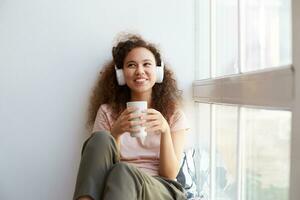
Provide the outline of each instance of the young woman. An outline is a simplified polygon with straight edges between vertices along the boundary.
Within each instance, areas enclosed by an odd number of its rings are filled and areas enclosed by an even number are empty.
[[[100,76],[91,98],[89,113],[88,126],[92,128],[92,136],[83,144],[82,155],[74,195],[74,200],[97,200],[101,199],[110,200],[169,200],[186,199],[181,185],[175,181],[180,167],[180,159],[183,151],[187,126],[184,114],[180,108],[181,94],[171,71],[168,67],[164,65],[158,49],[152,44],[147,42],[138,35],[127,35],[126,39],[120,40],[112,50],[113,60],[105,66]],[[143,113],[137,114],[134,107],[126,108],[126,103],[131,101],[147,101],[148,109]],[[137,125],[143,126],[148,135],[144,138],[131,137],[130,133],[135,133],[139,131]],[[131,120],[137,118],[141,120]]]

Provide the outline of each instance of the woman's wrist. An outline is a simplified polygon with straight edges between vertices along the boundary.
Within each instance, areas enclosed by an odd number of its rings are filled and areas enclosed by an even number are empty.
[[[113,129],[115,128],[112,128],[111,133],[111,134],[116,140],[120,137],[118,133],[117,135],[117,132]]]
[[[162,134],[166,134],[170,133],[170,129],[169,125],[165,119],[164,122],[163,127],[164,127],[162,131],[164,133]]]
[[[118,146],[119,146],[120,142],[120,136],[121,135],[117,134],[116,133],[112,128],[111,133],[111,134],[114,138]]]
[[[120,135],[118,133],[116,129],[115,131],[115,127],[112,127],[111,132],[111,134],[116,140],[119,139]]]

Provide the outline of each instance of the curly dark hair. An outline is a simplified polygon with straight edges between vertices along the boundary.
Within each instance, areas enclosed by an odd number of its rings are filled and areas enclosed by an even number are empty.
[[[130,89],[127,85],[119,86],[117,82],[115,69],[115,65],[119,68],[123,68],[123,62],[128,53],[134,48],[143,47],[152,52],[155,58],[157,66],[161,64],[161,56],[159,51],[154,44],[146,42],[140,35],[127,35],[124,41],[119,41],[116,46],[112,48],[112,52],[113,60],[109,62],[105,65],[98,78],[95,86],[93,89],[89,104],[87,126],[88,130],[92,130],[93,125],[100,105],[105,104],[109,104],[114,112],[113,116],[116,120],[120,114],[126,109],[126,102],[130,101],[131,96]],[[152,103],[151,107],[161,112],[168,122],[169,122],[171,116],[182,103],[182,91],[178,89],[176,79],[175,81],[174,75],[167,65],[165,65],[164,72],[164,78],[162,83],[155,83],[152,89]]]

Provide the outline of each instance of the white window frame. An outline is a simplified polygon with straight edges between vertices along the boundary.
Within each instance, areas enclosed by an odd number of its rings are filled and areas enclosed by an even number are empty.
[[[234,104],[249,106],[254,106],[267,108],[281,110],[291,110],[294,96],[294,68],[291,66],[285,66],[277,68],[270,68],[263,70],[234,75],[218,78],[196,81],[193,84],[193,99],[198,102],[209,103]]]
[[[300,129],[300,72],[299,74],[300,68],[300,26],[299,22],[300,14],[300,0],[292,0],[292,5],[291,3],[292,11],[292,46],[293,58],[292,56],[293,61],[292,62],[295,70],[294,73],[295,80],[294,81],[294,98],[292,110],[292,125],[291,148],[291,159],[290,180],[290,200],[298,200],[300,197],[300,192],[299,188],[300,184]]]
[[[300,100],[300,73],[298,72],[300,69],[300,27],[299,23],[300,15],[300,0],[291,0],[292,16],[292,65],[273,68],[252,72],[211,79],[193,81],[193,98],[195,102],[223,104],[231,104],[239,106],[252,106],[280,110],[290,110],[292,113],[291,154],[290,185],[289,200],[299,200],[300,196],[300,192],[299,188],[300,182]],[[196,20],[195,39],[196,43],[195,50],[195,58],[196,70],[199,65],[198,54],[199,50],[197,46],[199,39],[199,29],[197,21],[199,16],[197,10],[200,2],[195,0],[195,6],[196,10],[195,15]],[[214,0],[210,0],[210,5],[214,4]],[[241,199],[242,194],[238,194],[238,199]],[[242,177],[238,177],[238,182],[240,183]],[[213,200],[213,193],[211,189],[212,200]],[[210,63],[214,62],[211,57]],[[211,38],[209,38],[210,44],[211,46]],[[241,166],[237,167],[240,171]],[[213,13],[211,13],[211,18],[213,17]]]

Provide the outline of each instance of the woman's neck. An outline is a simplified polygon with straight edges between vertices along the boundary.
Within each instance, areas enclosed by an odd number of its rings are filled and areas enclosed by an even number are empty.
[[[141,93],[137,94],[135,93],[131,93],[131,101],[147,101],[147,104],[150,109],[152,101],[151,93]]]

